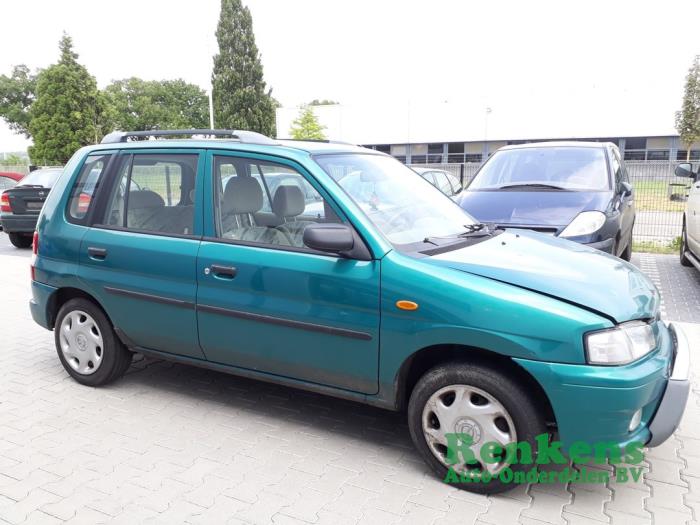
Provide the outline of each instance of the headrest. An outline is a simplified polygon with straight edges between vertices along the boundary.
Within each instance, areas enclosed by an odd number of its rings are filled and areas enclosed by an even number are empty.
[[[229,180],[224,191],[223,202],[222,208],[224,213],[245,214],[258,212],[263,206],[263,195],[261,187],[257,180],[251,177],[240,177],[236,176]]]
[[[278,217],[295,217],[303,213],[305,208],[305,201],[304,196],[301,190],[298,186],[280,185],[275,192],[273,200],[273,210]]]
[[[163,198],[155,192],[150,190],[137,190],[129,192],[129,196],[128,205],[130,209],[137,208],[159,207],[165,205]]]

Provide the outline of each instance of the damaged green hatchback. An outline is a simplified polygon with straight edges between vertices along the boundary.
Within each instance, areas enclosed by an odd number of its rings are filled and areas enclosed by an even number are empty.
[[[518,443],[536,447],[542,434],[556,436],[566,451],[574,442],[658,445],[670,436],[681,418],[689,390],[689,348],[681,331],[659,320],[659,294],[651,282],[631,264],[579,244],[528,231],[502,230],[479,223],[424,179],[389,156],[368,149],[342,144],[275,140],[250,132],[203,130],[112,133],[100,144],[77,151],[46,201],[35,232],[31,311],[39,325],[54,331],[58,356],[67,372],[80,383],[95,386],[117,379],[128,367],[135,352],[350,399],[393,410],[406,410],[411,435],[420,454],[440,477],[452,472],[491,476],[489,482],[460,484],[468,490],[490,493],[508,489],[498,472],[522,469],[505,450]],[[465,442],[475,457],[454,454],[455,443],[465,451]]]

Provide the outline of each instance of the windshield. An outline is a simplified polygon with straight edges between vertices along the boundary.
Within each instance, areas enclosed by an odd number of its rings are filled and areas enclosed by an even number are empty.
[[[606,190],[610,187],[604,148],[580,147],[544,147],[538,148],[530,147],[498,151],[483,166],[469,186],[469,190],[485,190],[502,189],[509,186],[522,186],[533,185],[548,186],[573,191]]]
[[[429,238],[452,237],[463,233],[476,221],[450,199],[412,170],[391,157],[367,154],[348,154],[344,155],[322,155],[314,158],[320,165],[345,191],[392,244],[399,245],[428,242]]]
[[[46,188],[51,188],[58,179],[63,169],[43,169],[31,172],[18,183],[18,186],[38,186]]]

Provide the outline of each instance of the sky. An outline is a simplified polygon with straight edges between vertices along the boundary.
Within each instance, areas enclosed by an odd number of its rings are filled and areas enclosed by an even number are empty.
[[[348,105],[390,105],[456,103],[490,108],[499,119],[523,120],[523,107],[555,119],[579,118],[604,119],[604,108],[625,108],[626,114],[649,111],[672,126],[674,111],[680,107],[684,77],[695,53],[700,55],[700,0],[667,0],[663,2],[578,0],[556,1],[489,0],[480,2],[455,0],[243,0],[250,9],[267,82],[273,89],[273,95],[285,106],[295,106],[315,98],[332,99]],[[180,78],[209,89],[213,53],[217,50],[214,34],[219,12],[220,0],[121,0],[115,3],[86,0],[15,0],[3,2],[0,38],[0,73],[9,74],[12,65],[23,63],[33,68],[45,67],[58,60],[57,44],[64,30],[72,37],[80,60],[96,78],[101,88],[114,79],[135,76],[150,80]],[[0,151],[24,150],[28,142],[0,123]]]

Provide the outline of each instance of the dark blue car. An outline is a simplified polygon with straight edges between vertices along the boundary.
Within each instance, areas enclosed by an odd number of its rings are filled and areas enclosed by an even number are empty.
[[[579,242],[629,260],[632,248],[632,233],[635,217],[633,190],[617,147],[611,143],[571,142],[547,142],[509,146],[499,149],[480,169],[460,197],[459,202],[462,207],[481,222],[494,224],[500,227],[529,229]]]

